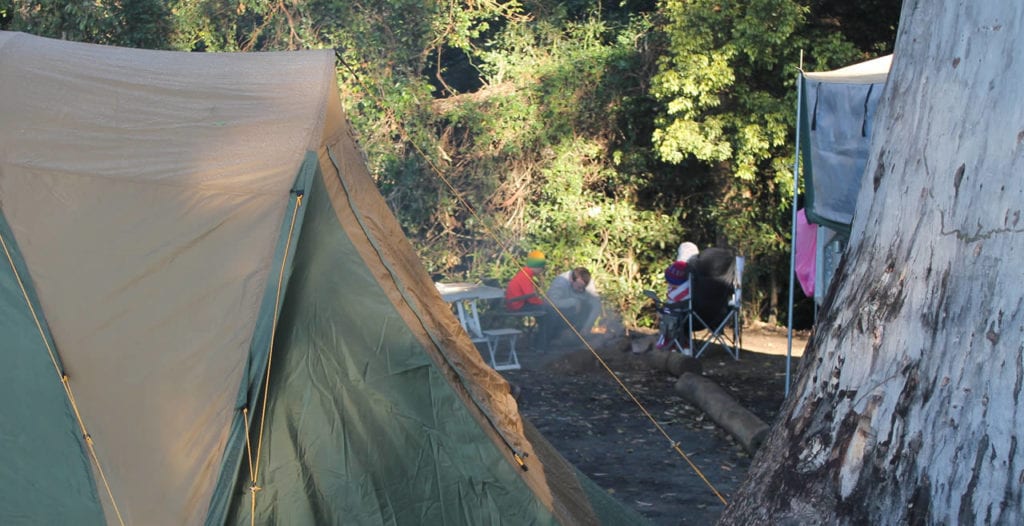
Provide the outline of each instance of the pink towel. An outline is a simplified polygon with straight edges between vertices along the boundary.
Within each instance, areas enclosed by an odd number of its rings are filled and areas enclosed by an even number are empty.
[[[800,209],[797,213],[797,221],[795,247],[795,272],[802,289],[807,297],[813,297],[815,281],[816,237],[817,225],[808,223],[804,210]]]

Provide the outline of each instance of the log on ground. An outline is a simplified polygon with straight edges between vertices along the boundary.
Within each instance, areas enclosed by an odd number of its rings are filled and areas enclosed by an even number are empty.
[[[700,361],[692,357],[686,356],[679,353],[662,350],[655,350],[648,353],[648,364],[656,370],[667,371],[672,375],[678,377],[686,373],[694,373],[700,375],[702,372],[702,366]]]
[[[769,426],[748,410],[742,406],[718,384],[698,374],[688,372],[681,375],[675,385],[675,389],[688,401],[703,410],[713,421],[732,435],[752,455],[765,440],[769,430]]]

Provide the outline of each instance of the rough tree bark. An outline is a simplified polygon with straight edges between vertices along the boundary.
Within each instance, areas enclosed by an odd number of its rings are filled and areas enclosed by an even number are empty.
[[[827,307],[804,357],[799,377],[781,416],[719,524],[1023,524],[1024,435],[1024,328],[1022,322],[1024,203],[1024,36],[1024,2],[979,2],[907,0],[904,4],[894,63],[875,127],[872,151],[859,199],[851,242]]]

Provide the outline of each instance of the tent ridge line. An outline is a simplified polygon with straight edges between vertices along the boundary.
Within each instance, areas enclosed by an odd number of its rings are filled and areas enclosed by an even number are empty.
[[[240,383],[234,413],[221,462],[221,470],[214,487],[230,488],[224,492],[214,491],[210,498],[205,525],[210,526],[223,524],[233,497],[233,488],[239,476],[243,453],[247,451],[251,424],[247,414],[255,409],[254,402],[258,400],[264,377],[269,378],[265,371],[269,368],[270,350],[267,346],[273,346],[273,339],[270,335],[276,329],[277,317],[287,292],[281,285],[287,277],[279,277],[279,286],[272,291],[268,282],[254,329],[244,373]],[[308,150],[299,171],[289,190],[288,208],[292,209],[290,214],[286,211],[278,237],[273,260],[285,275],[290,275],[296,244],[289,244],[291,233],[300,233],[306,208],[299,214],[299,206],[308,192],[317,163],[316,155]]]
[[[439,353],[448,365],[454,371],[467,395],[495,432],[505,444],[512,454],[515,462],[524,471],[528,469],[524,460],[529,454],[516,448],[500,427],[496,424],[491,416],[467,386],[461,370],[443,353]],[[342,174],[332,148],[327,146],[327,153],[330,160],[335,169],[338,179],[346,193],[346,198],[362,231],[369,241],[380,259],[382,264],[397,285],[401,283],[391,265],[384,258],[378,242],[370,233],[363,220],[359,208],[352,198],[351,189]],[[399,293],[406,299],[407,304],[421,324],[434,345],[441,349],[441,345],[433,331],[429,329],[423,319],[422,315],[406,295],[405,287],[398,286]]]

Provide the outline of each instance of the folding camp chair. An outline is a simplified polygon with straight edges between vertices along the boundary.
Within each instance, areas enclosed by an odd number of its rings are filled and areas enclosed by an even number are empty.
[[[741,279],[745,258],[735,256],[729,249],[711,248],[703,251],[690,261],[690,271],[691,293],[688,299],[690,341],[694,348],[694,357],[700,357],[712,343],[717,343],[735,360],[739,360],[739,351],[741,347]],[[707,330],[707,335],[698,347],[694,338],[694,331]]]

